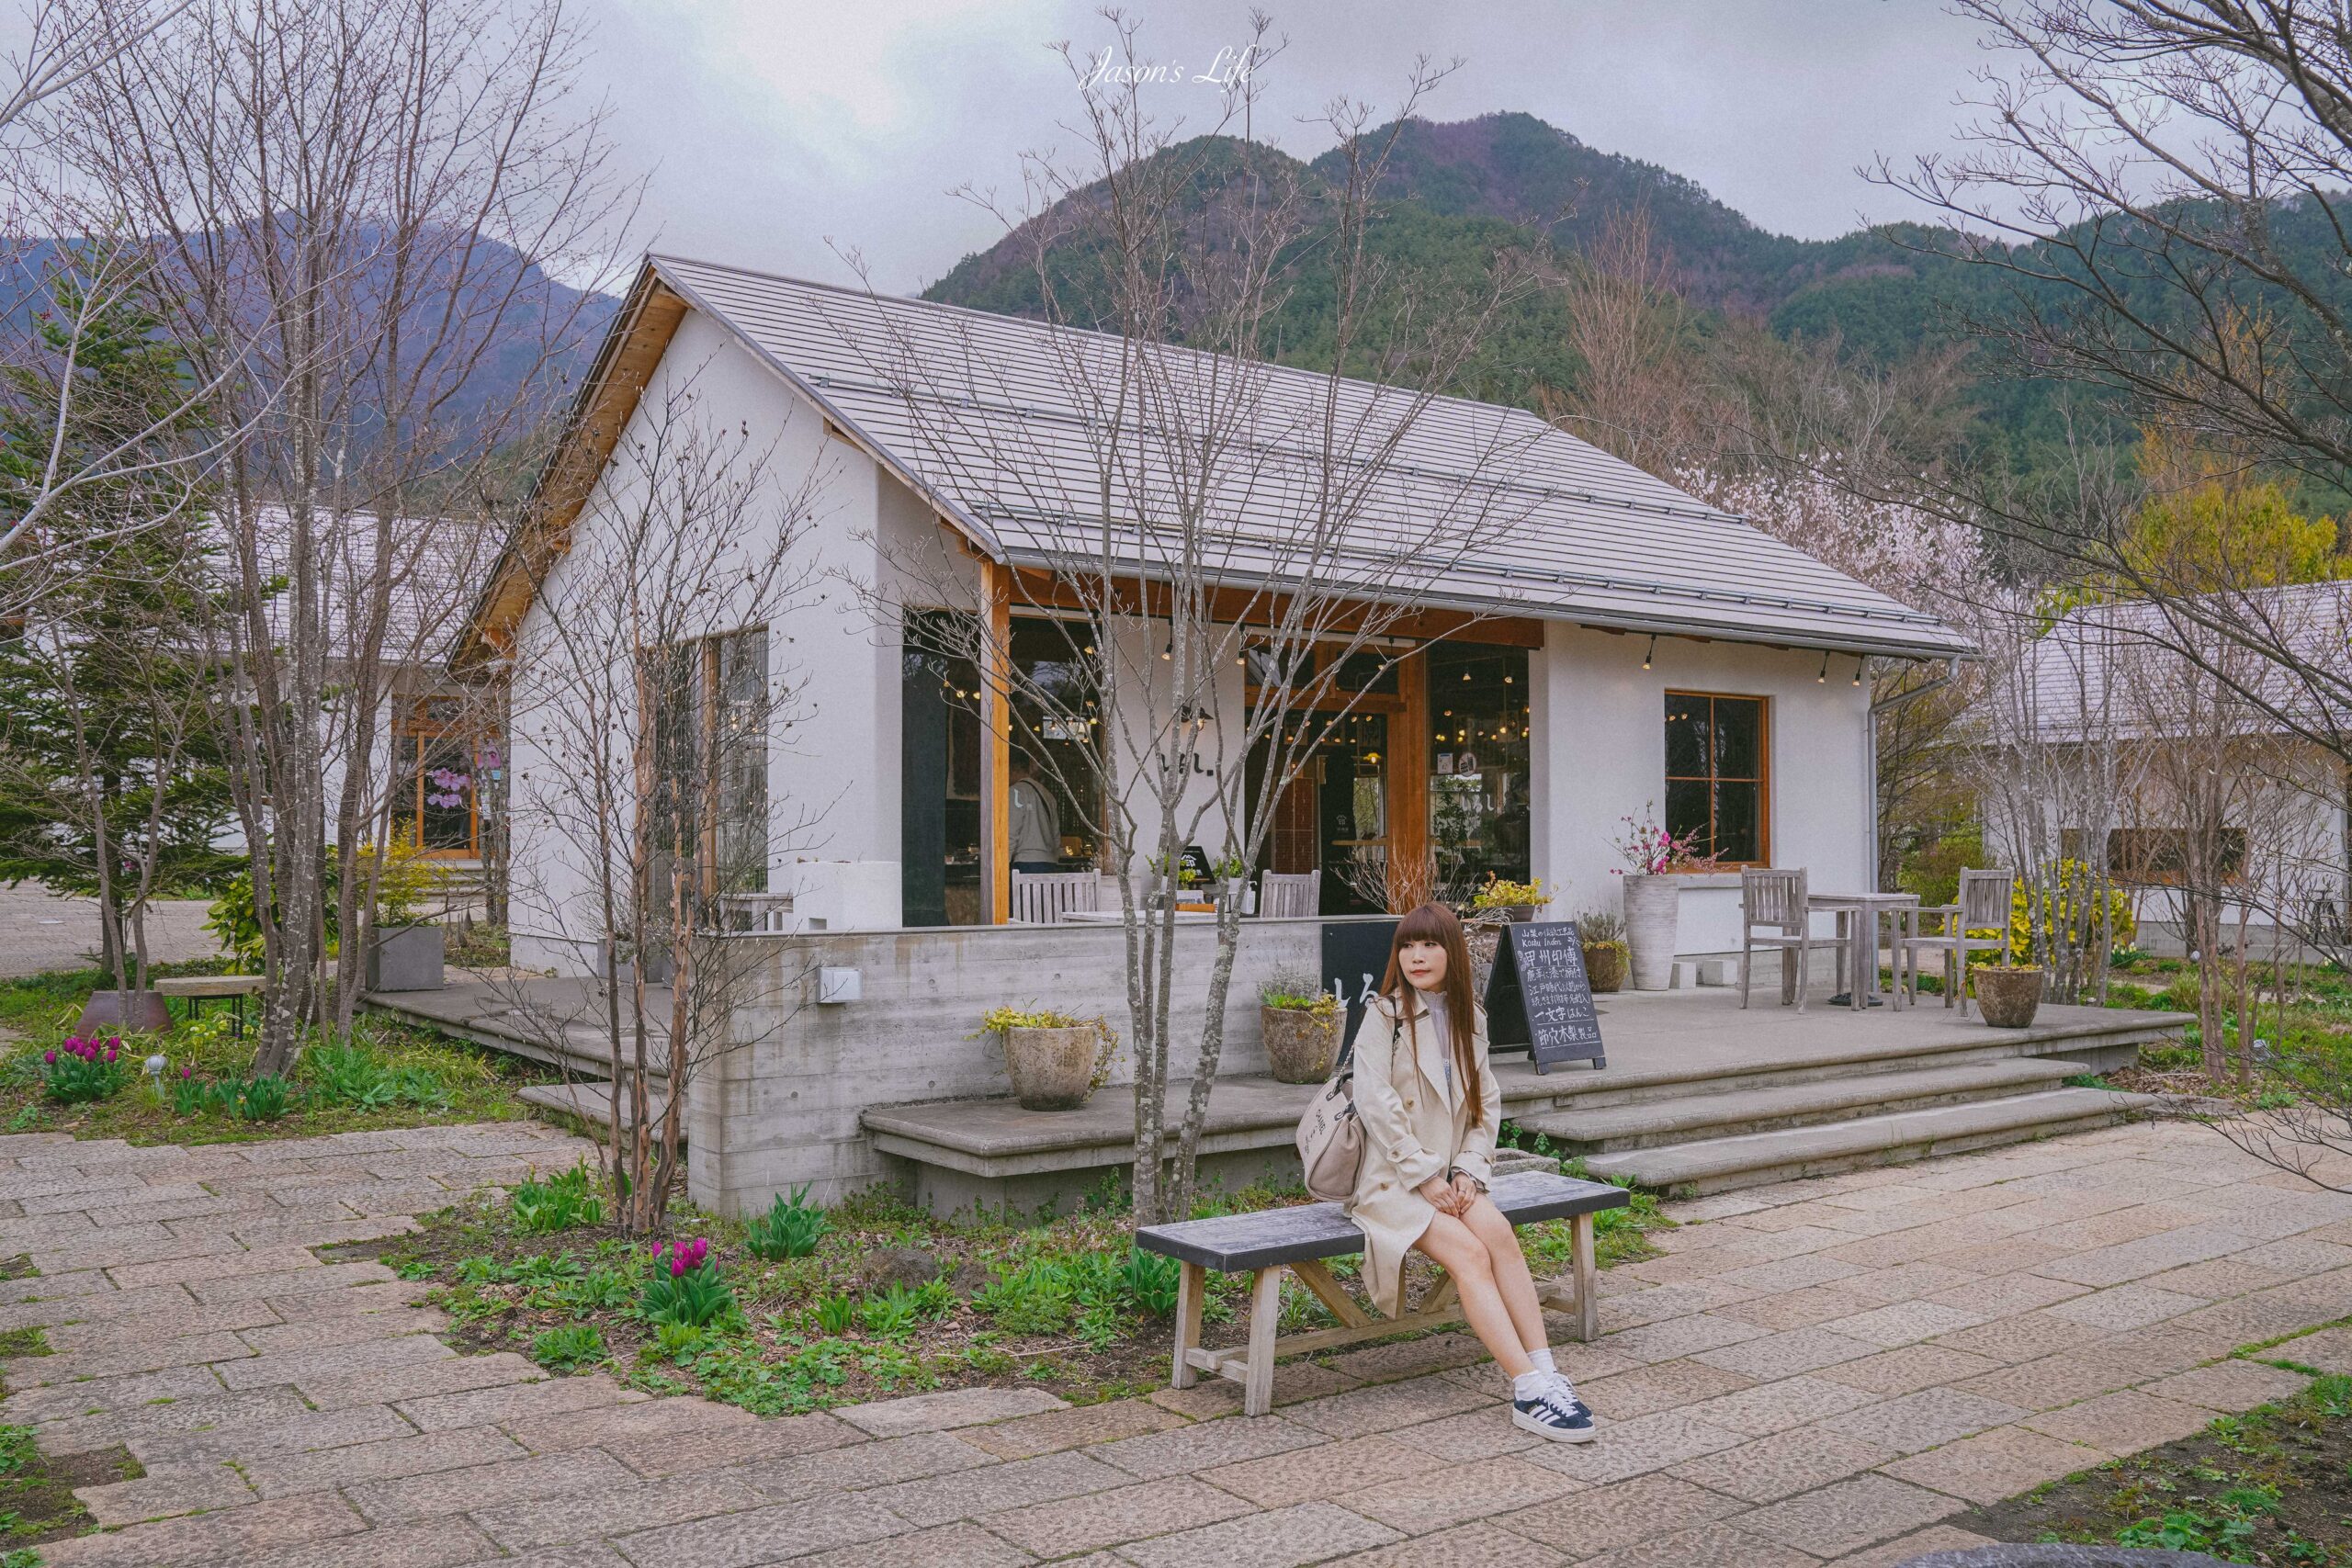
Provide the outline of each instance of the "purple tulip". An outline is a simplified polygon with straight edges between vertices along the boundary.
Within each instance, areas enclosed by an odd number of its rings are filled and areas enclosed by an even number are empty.
[[[184,1065],[180,1075],[183,1079],[192,1077],[192,1065]]]
[[[117,1060],[117,1050],[110,1045],[105,1054],[105,1059],[107,1063],[111,1064]]]
[[[695,1265],[701,1264],[708,1253],[708,1244],[707,1238],[697,1236],[692,1244],[692,1258]]]
[[[52,1066],[58,1062],[58,1053],[54,1050],[50,1050],[44,1054],[44,1063]]]
[[[673,1278],[682,1277],[688,1267],[684,1254],[673,1255],[671,1260],[671,1271]]]

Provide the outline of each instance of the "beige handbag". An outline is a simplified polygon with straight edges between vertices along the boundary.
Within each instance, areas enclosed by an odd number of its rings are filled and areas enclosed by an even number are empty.
[[[1352,1039],[1347,1043],[1329,1079],[1317,1092],[1299,1123],[1295,1138],[1307,1191],[1317,1199],[1344,1201],[1353,1197],[1363,1161],[1363,1134],[1352,1096]]]

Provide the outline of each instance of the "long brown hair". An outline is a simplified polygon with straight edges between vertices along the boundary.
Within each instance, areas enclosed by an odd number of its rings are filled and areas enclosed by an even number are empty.
[[[1408,1039],[1413,1039],[1412,1009],[1419,1005],[1413,987],[1401,970],[1400,953],[1408,942],[1430,942],[1441,944],[1446,954],[1445,975],[1441,987],[1452,1035],[1451,1044],[1456,1076],[1467,1101],[1475,1102],[1482,1092],[1475,1057],[1473,968],[1464,931],[1454,913],[1446,905],[1425,902],[1399,919],[1380,990],[1396,1005],[1400,1017],[1406,1019]]]

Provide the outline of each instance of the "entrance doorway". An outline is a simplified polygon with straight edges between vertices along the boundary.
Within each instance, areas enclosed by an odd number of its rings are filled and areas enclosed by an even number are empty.
[[[1391,845],[1389,810],[1390,715],[1379,711],[1347,715],[1305,761],[1299,773],[1277,800],[1263,867],[1282,874],[1321,871],[1319,915],[1385,913],[1388,852]],[[1250,758],[1249,798],[1260,797],[1269,750],[1262,742]],[[1320,727],[1325,716],[1309,714],[1298,721]]]

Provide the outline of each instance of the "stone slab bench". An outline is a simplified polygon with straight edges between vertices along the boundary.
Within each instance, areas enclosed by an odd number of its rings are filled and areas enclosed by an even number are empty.
[[[232,1037],[243,1039],[245,998],[262,995],[266,986],[265,976],[257,975],[209,976],[159,977],[150,980],[151,987],[166,998],[178,998],[187,1001],[188,1017],[194,1020],[205,1000],[227,1000],[232,1007]]]
[[[1243,1383],[1245,1415],[1256,1416],[1271,1410],[1273,1364],[1279,1359],[1420,1329],[1448,1326],[1461,1320],[1452,1279],[1441,1279],[1410,1311],[1392,1320],[1368,1311],[1351,1297],[1321,1260],[1362,1252],[1364,1236],[1336,1202],[1323,1202],[1139,1228],[1136,1246],[1177,1259],[1182,1266],[1171,1381],[1176,1388],[1191,1387],[1204,1371]],[[1544,1304],[1573,1314],[1577,1339],[1591,1340],[1598,1333],[1595,1213],[1628,1204],[1629,1194],[1616,1187],[1544,1171],[1497,1175],[1488,1196],[1515,1226],[1565,1218],[1572,1221],[1570,1271],[1560,1280],[1538,1284]],[[1207,1271],[1251,1273],[1248,1340],[1239,1350],[1203,1348],[1200,1344]],[[1278,1337],[1281,1281],[1287,1271],[1340,1318],[1339,1327]]]

